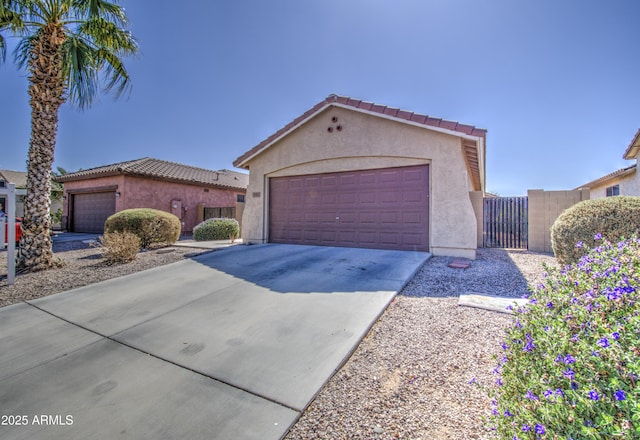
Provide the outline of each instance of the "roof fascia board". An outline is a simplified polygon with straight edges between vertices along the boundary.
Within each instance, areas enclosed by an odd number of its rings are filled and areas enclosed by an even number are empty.
[[[479,144],[483,140],[482,136],[475,136],[448,129],[428,125],[376,112],[355,107],[337,102],[331,102],[324,105],[314,112],[293,126],[288,130],[245,159],[237,165],[238,169],[244,167],[254,158],[259,155],[284,138],[330,107],[339,107],[348,110],[358,112],[376,117],[394,121],[414,126],[420,128],[434,131],[464,139],[476,141]]]

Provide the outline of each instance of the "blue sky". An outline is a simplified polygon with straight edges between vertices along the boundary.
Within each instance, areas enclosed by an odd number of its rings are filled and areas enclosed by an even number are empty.
[[[71,171],[148,156],[212,169],[231,168],[233,160],[330,94],[334,93],[487,128],[487,189],[502,195],[525,195],[527,189],[569,189],[631,164],[621,156],[640,125],[640,93],[637,18],[640,14],[640,3],[636,0],[593,1],[589,0],[232,0],[144,1],[122,0],[142,54],[125,62],[134,83],[130,96],[115,101],[111,95],[101,95],[98,104],[82,112],[67,104],[61,109],[55,165]],[[25,170],[30,130],[26,72],[17,71],[9,52],[6,63],[0,67],[0,169]]]

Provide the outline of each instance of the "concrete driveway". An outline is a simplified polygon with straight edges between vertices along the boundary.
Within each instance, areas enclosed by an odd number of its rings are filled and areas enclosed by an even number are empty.
[[[0,309],[0,438],[7,439],[143,439],[279,439],[285,434],[328,379],[341,366],[391,300],[428,257],[428,253],[284,245],[235,246],[185,261]]]

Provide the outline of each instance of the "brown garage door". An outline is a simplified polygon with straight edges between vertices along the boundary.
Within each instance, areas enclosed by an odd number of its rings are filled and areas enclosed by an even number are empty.
[[[428,251],[428,165],[324,174],[271,178],[269,190],[269,242],[282,243]]]
[[[72,223],[71,228],[74,232],[97,233],[104,233],[104,221],[111,215],[115,213],[115,192],[98,192],[94,193],[73,194],[72,215]]]

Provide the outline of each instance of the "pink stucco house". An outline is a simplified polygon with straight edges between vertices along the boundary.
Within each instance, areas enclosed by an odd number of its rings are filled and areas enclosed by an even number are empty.
[[[63,229],[76,232],[103,233],[105,219],[114,213],[131,208],[152,208],[173,213],[181,219],[184,232],[192,231],[195,225],[208,218],[215,217],[229,217],[241,220],[248,181],[248,174],[227,170],[216,171],[150,158],[142,158],[98,167],[67,174],[56,178],[64,186]]]

